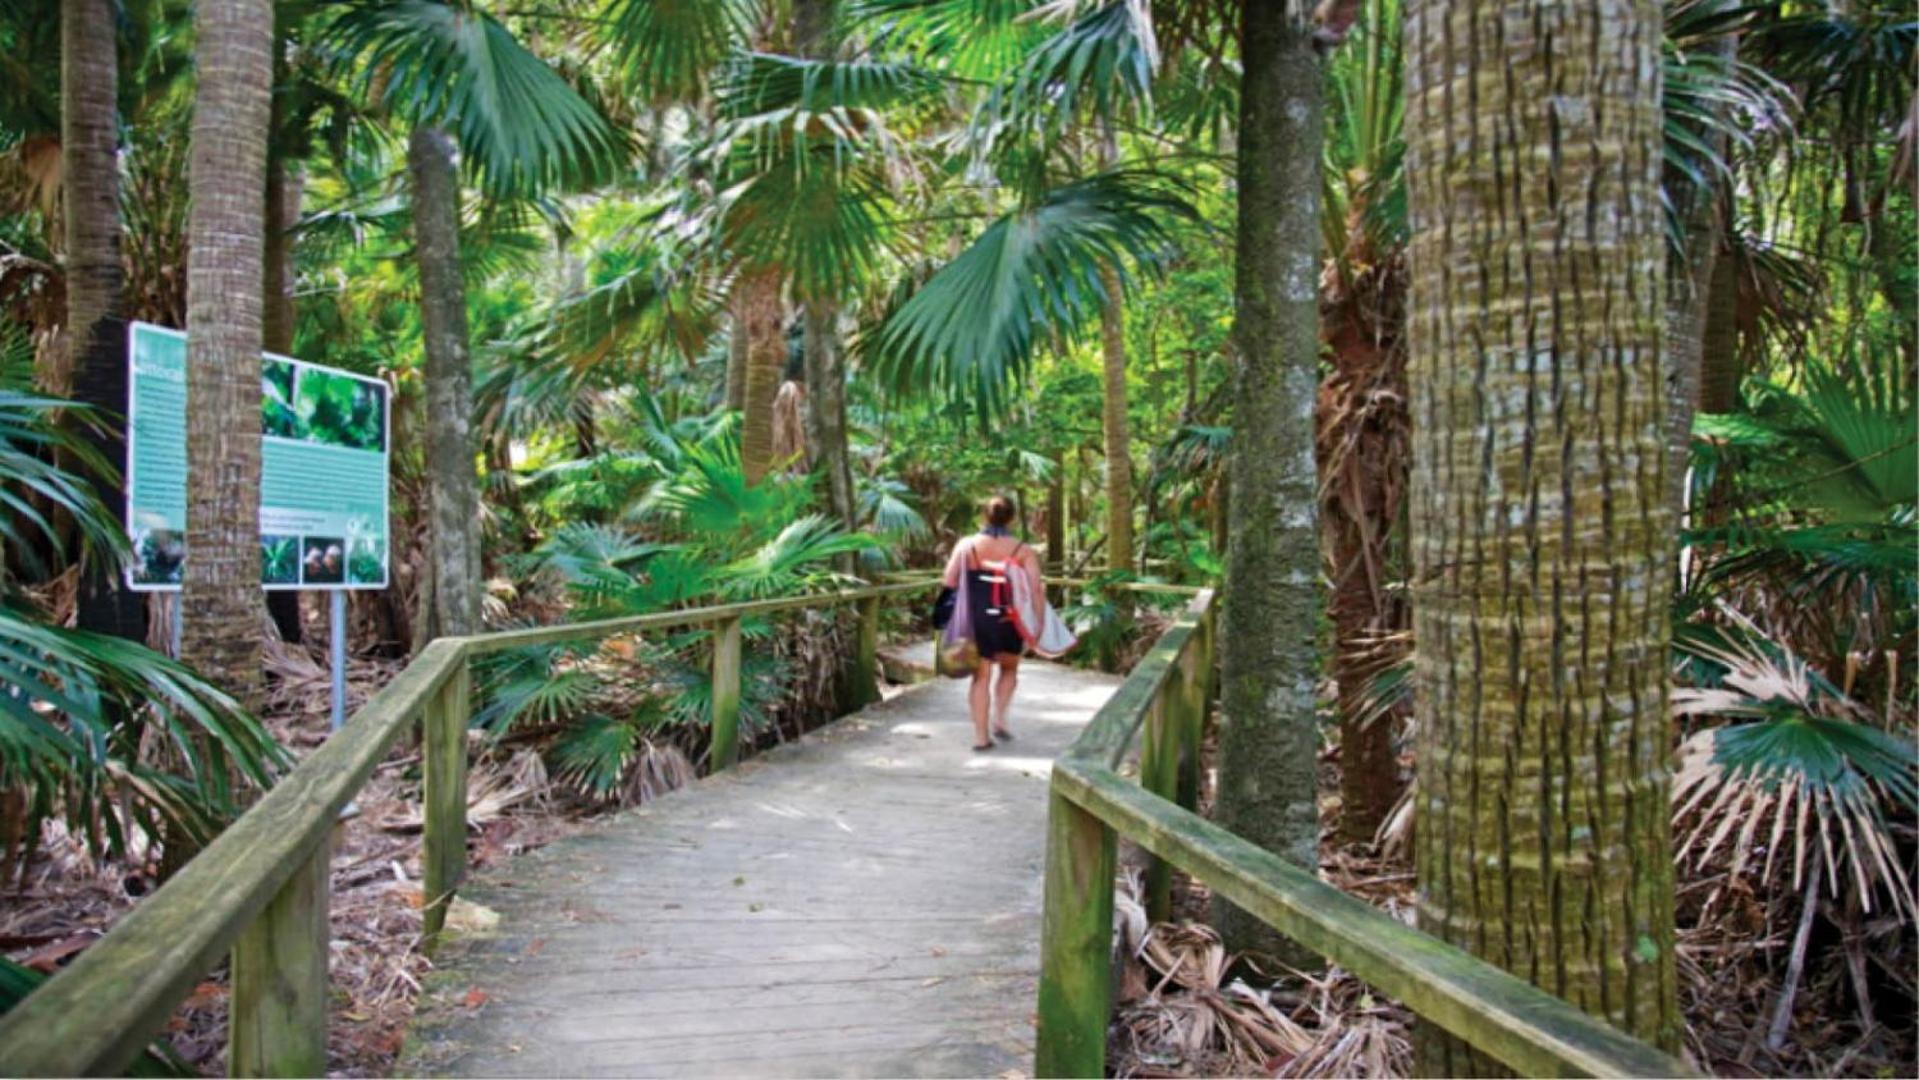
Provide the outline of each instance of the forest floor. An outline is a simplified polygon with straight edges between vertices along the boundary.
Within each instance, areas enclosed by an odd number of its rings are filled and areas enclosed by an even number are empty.
[[[1206,922],[1210,899],[1205,889],[1179,879],[1173,922],[1147,925],[1134,862],[1123,871],[1118,910],[1126,956],[1109,1056],[1109,1068],[1119,1076],[1285,1075],[1290,1076],[1404,1076],[1411,1070],[1411,1015],[1342,970],[1264,978],[1233,963]],[[420,790],[418,748],[402,744],[378,769],[337,834],[333,864],[329,1072],[338,1076],[389,1076],[430,963],[417,949],[421,929]],[[1777,1052],[1763,1038],[1778,996],[1781,944],[1748,923],[1687,924],[1686,894],[1701,884],[1681,875],[1680,989],[1689,1053],[1717,1076],[1912,1075],[1915,1047],[1911,1000],[1881,1002],[1878,1022],[1867,1029],[1846,991],[1841,943],[1827,943],[1824,960],[1814,957],[1793,1010],[1790,1036]],[[49,974],[79,953],[155,887],[154,867],[145,859],[95,863],[77,841],[51,824],[47,841],[23,880],[0,906],[0,954]],[[580,831],[589,821],[584,808],[551,787],[535,749],[490,754],[475,765],[472,859],[482,867]],[[269,657],[274,676],[268,723],[297,755],[318,746],[327,733],[326,671],[317,654],[282,648]],[[1332,843],[1329,832],[1321,867],[1330,881],[1411,923],[1413,870],[1404,852]],[[210,1076],[224,1073],[226,972],[211,972],[171,1020],[166,1036],[186,1061]],[[400,662],[356,658],[350,668],[350,708],[398,673]],[[1323,791],[1337,791],[1335,765],[1323,766]],[[1216,746],[1208,744],[1207,799]],[[472,912],[455,904],[455,921]]]

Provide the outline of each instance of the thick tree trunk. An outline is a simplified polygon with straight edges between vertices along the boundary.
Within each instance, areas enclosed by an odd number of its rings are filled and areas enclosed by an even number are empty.
[[[425,358],[429,500],[432,533],[433,621],[428,638],[475,633],[479,623],[480,551],[478,484],[471,424],[473,412],[468,323],[459,248],[460,194],[454,142],[446,132],[424,124],[412,130],[408,152],[416,248],[421,284]]]
[[[67,284],[67,334],[73,397],[96,410],[89,436],[103,456],[125,475],[124,419],[128,394],[124,284],[118,199],[116,6],[108,0],[61,0],[62,143]],[[140,596],[127,589],[115,566],[91,566],[79,584],[78,621],[82,628],[139,641],[145,638],[145,606]],[[94,488],[102,503],[123,521],[125,496],[111,479],[99,478]]]
[[[298,224],[304,177],[297,164],[290,165],[282,152],[269,148],[267,175],[263,275],[263,346],[269,352],[291,356],[294,333],[294,318],[292,260],[292,231]],[[266,607],[283,641],[297,644],[303,637],[299,591],[277,590],[265,593]]]
[[[1321,67],[1305,12],[1272,3],[1243,5],[1241,115],[1239,128],[1234,399],[1229,548],[1222,634],[1221,743],[1217,818],[1230,830],[1306,868],[1317,868],[1319,824],[1315,791],[1317,635],[1321,609],[1313,413],[1317,385],[1320,156],[1322,124]],[[1275,952],[1299,964],[1318,964],[1247,914],[1220,901],[1214,916],[1230,949]]]
[[[269,0],[202,0],[197,9],[197,92],[190,139],[187,355],[188,433],[187,553],[183,587],[182,658],[255,711],[263,704],[261,577],[259,535],[263,234],[266,150],[272,75],[273,13]]]
[[[858,517],[851,467],[846,414],[846,382],[843,356],[837,334],[837,312],[831,304],[818,301],[807,304],[804,313],[804,337],[807,443],[814,457],[814,470],[824,478],[829,511],[849,531],[857,529]],[[841,569],[850,573],[855,564],[850,554],[843,559]]]
[[[1661,218],[1660,9],[1655,0],[1413,0],[1406,15],[1412,290],[1410,379],[1415,430],[1412,508],[1420,804],[1415,842],[1420,926],[1670,1051],[1678,1048],[1669,785],[1671,735],[1666,706],[1670,571],[1676,543],[1665,476],[1666,392],[1661,360],[1665,260]],[[1422,1026],[1419,1069],[1423,1075],[1466,1075],[1493,1065],[1432,1027]]]
[[[746,298],[737,286],[729,301],[729,313],[730,325],[727,361],[723,391],[725,409],[742,413],[745,409],[748,348],[748,339],[745,328],[744,303]]]
[[[736,311],[735,334],[742,334],[746,343],[741,449],[743,470],[749,483],[759,483],[771,470],[775,455],[774,427],[776,402],[788,359],[780,273],[775,269],[761,267],[745,270],[734,284]]]

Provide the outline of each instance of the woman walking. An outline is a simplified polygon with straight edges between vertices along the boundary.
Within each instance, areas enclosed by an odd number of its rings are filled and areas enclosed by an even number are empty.
[[[992,751],[996,740],[1011,741],[1013,736],[1008,725],[1008,710],[1018,684],[1018,667],[1025,643],[1015,616],[1014,575],[1027,575],[1024,585],[1044,601],[1040,565],[1036,552],[1013,536],[1010,527],[1018,515],[1013,501],[998,495],[987,502],[983,530],[957,544],[945,573],[944,584],[957,592],[957,602],[966,606],[971,640],[978,646],[978,660],[971,680],[970,703],[975,737],[974,752]],[[995,669],[999,673],[996,686],[992,678]]]

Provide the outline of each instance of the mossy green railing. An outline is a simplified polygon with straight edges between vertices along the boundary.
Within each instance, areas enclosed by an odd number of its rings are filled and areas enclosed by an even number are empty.
[[[1052,770],[1046,866],[1036,1076],[1103,1077],[1106,1037],[1112,1011],[1113,919],[1117,837],[1124,836],[1154,856],[1146,880],[1149,915],[1161,919],[1170,911],[1171,868],[1177,867],[1294,941],[1328,958],[1429,1021],[1526,1076],[1689,1076],[1692,1070],[1680,1061],[1510,974],[1411,927],[1197,815],[1200,735],[1212,687],[1216,637],[1214,593],[1202,590],[1194,598]],[[1142,729],[1137,784],[1116,771]]]
[[[435,940],[466,865],[467,730],[471,706],[469,662],[475,656],[518,646],[696,626],[714,626],[713,761],[716,769],[732,765],[738,744],[741,619],[806,608],[858,604],[861,617],[854,667],[854,696],[862,702],[877,699],[877,643],[881,601],[926,590],[932,582],[920,580],[842,591],[433,641],[326,742],[307,757],[164,885],[73,962],[0,1019],[0,1076],[115,1076],[137,1057],[223,954],[231,954],[229,1073],[242,1076],[318,1076],[326,1072],[329,861],[333,831],[341,813],[402,736],[422,725],[425,817],[423,868],[427,940]]]

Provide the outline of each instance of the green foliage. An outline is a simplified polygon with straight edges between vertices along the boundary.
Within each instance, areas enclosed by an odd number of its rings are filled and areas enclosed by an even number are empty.
[[[0,387],[0,479],[0,542],[35,570],[46,570],[41,552],[65,553],[67,539],[47,509],[73,523],[82,556],[105,564],[94,569],[107,573],[118,569],[124,556],[125,538],[117,521],[97,500],[88,477],[96,474],[117,485],[118,474],[81,433],[99,424],[84,408],[71,403]],[[63,409],[71,420],[67,426],[56,424],[53,415]],[[75,464],[71,470],[56,463],[62,456]]]
[[[327,42],[345,61],[359,64],[361,93],[416,123],[445,125],[457,133],[468,168],[488,191],[498,195],[521,195],[557,187],[588,187],[610,178],[627,153],[624,137],[567,80],[519,43],[501,22],[476,8],[431,0],[355,0],[340,7],[327,32]]]
[[[1123,283],[1131,279],[1127,266],[1157,273],[1171,246],[1170,219],[1192,216],[1191,205],[1167,189],[1161,178],[1135,172],[1103,173],[1050,190],[1038,203],[999,217],[969,246],[894,310],[875,334],[868,352],[876,375],[898,392],[925,385],[976,404],[984,415],[1004,411],[1009,387],[1027,376],[1036,350],[1047,341],[1064,341],[1096,317],[1108,294],[1100,270],[1111,269]]]
[[[268,732],[229,697],[175,662],[120,638],[48,625],[0,576],[0,791],[20,798],[29,838],[37,838],[41,821],[58,816],[97,853],[115,855],[125,851],[130,830],[207,839],[237,812],[241,799],[233,780],[267,787],[287,758]],[[74,423],[90,423],[85,411],[68,403],[0,389],[0,498],[10,510],[0,521],[10,547],[19,542],[25,557],[35,542],[59,552],[59,530],[23,496],[41,500],[69,521],[106,570],[118,569],[128,558],[128,540],[93,489],[93,474],[118,482],[99,454],[55,418],[63,412]],[[169,758],[182,763],[177,771],[154,763]],[[157,759],[148,740],[166,747]]]

